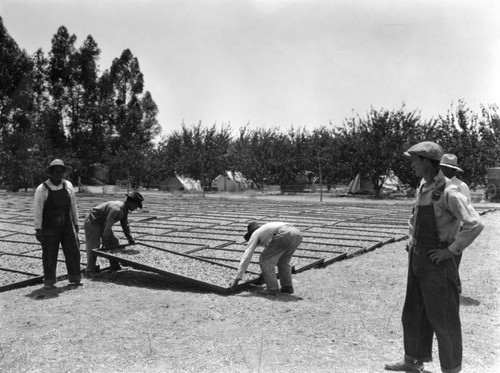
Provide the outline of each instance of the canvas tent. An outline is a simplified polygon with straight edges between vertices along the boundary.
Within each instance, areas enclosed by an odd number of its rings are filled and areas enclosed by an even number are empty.
[[[246,178],[239,172],[226,171],[225,174],[222,174],[215,178],[212,183],[212,187],[220,191],[231,191],[231,192],[249,189],[252,187],[252,182]]]
[[[172,192],[177,191],[185,191],[198,192],[202,192],[201,185],[199,181],[190,178],[177,175],[169,177],[162,182],[160,186],[160,190],[167,190]]]
[[[369,179],[361,177],[358,173],[355,178],[351,181],[348,187],[348,194],[367,194],[374,193],[375,191],[373,182]],[[402,185],[398,177],[391,171],[385,178],[384,182],[380,191],[382,193],[389,193],[397,191],[402,189]]]

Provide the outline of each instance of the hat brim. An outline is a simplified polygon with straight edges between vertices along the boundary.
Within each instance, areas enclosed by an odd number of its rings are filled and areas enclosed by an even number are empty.
[[[450,168],[457,170],[461,172],[464,172],[460,167],[444,163],[440,163],[440,166],[442,166]]]
[[[47,167],[45,170],[45,174],[50,174],[50,172],[51,168],[56,167],[63,167],[65,169],[64,173],[67,174],[68,174],[72,171],[72,167],[71,166],[61,165],[54,165]]]
[[[139,208],[142,209],[143,207],[142,202],[138,201],[130,196],[131,195],[125,194],[126,197],[136,203],[137,203]]]

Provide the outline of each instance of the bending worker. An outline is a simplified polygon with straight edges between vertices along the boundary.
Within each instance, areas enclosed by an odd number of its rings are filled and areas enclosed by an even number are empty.
[[[250,262],[252,256],[257,246],[261,246],[265,248],[260,255],[259,262],[266,287],[261,293],[271,295],[276,295],[280,293],[280,289],[276,275],[275,268],[277,265],[278,271],[279,281],[281,285],[281,293],[286,293],[290,294],[294,292],[292,281],[291,267],[290,262],[293,254],[302,241],[302,237],[299,229],[288,223],[278,222],[273,222],[267,223],[261,226],[256,222],[251,222],[248,226],[244,239],[248,241],[248,245],[240,262],[238,270],[232,284],[234,288],[242,278]]]
[[[126,201],[109,201],[98,205],[92,208],[84,223],[87,257],[87,263],[86,274],[92,274],[96,272],[96,256],[91,250],[99,248],[101,241],[103,246],[108,248],[118,246],[119,242],[118,238],[113,234],[112,228],[115,223],[119,221],[124,233],[130,244],[134,244],[135,242],[131,235],[128,219],[128,214],[138,208],[143,208],[142,203],[144,199],[140,193],[133,191],[130,195],[126,194]],[[110,261],[111,266],[111,270],[120,270],[120,264],[114,261]]]

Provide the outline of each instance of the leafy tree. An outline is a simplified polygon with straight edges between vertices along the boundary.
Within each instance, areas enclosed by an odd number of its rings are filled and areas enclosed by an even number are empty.
[[[342,168],[343,172],[350,171],[350,180],[358,173],[363,177],[370,178],[378,195],[387,175],[393,170],[402,181],[414,182],[405,171],[410,168],[407,161],[403,163],[403,153],[409,146],[409,139],[417,138],[422,135],[420,115],[417,111],[407,111],[404,105],[399,109],[390,111],[382,109],[378,111],[372,108],[364,119],[358,116],[344,122],[344,127],[336,132],[338,147],[344,157]],[[341,175],[344,179],[347,175]]]
[[[32,93],[31,82],[31,76],[33,67],[30,59],[26,52],[20,49],[4,27],[2,18],[0,18],[0,135],[0,166],[2,171],[0,176],[11,191],[18,191],[20,186],[27,183],[27,177],[25,164],[29,158],[29,150],[32,138],[31,133],[31,123],[29,114],[33,109],[31,102]]]

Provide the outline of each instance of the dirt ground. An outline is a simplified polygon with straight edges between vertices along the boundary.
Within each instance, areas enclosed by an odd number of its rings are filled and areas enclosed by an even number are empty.
[[[398,361],[402,356],[402,330],[400,320],[406,284],[407,255],[404,249],[405,241],[387,245],[357,257],[335,263],[325,268],[310,270],[294,275],[295,294],[276,297],[259,296],[250,290],[227,297],[169,282],[159,275],[129,269],[84,280],[84,285],[77,288],[69,286],[66,281],[58,283],[58,289],[47,293],[38,285],[0,293],[0,372],[312,372],[383,372],[384,363]],[[485,230],[473,245],[465,252],[460,270],[464,289],[461,306],[464,347],[463,372],[500,372],[500,247],[500,210],[483,215]],[[426,372],[440,372],[436,343],[433,362],[426,365]]]

